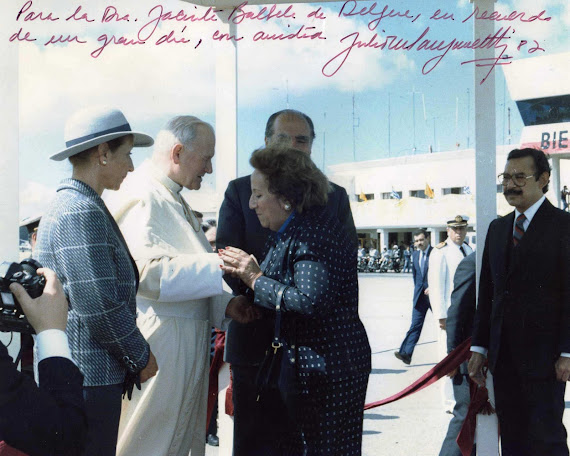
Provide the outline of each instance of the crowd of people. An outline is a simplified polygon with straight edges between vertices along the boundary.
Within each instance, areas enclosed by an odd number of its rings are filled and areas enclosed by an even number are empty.
[[[133,130],[120,110],[98,107],[81,110],[69,118],[65,130],[66,148],[50,157],[71,162],[73,175],[62,182],[39,224],[34,255],[43,265],[47,283],[43,296],[32,301],[17,284],[11,287],[38,333],[35,349],[40,388],[17,372],[0,346],[0,439],[32,455],[64,454],[139,456],[204,455],[207,430],[207,404],[212,328],[227,330],[225,360],[231,365],[234,421],[233,456],[361,455],[364,401],[371,369],[371,349],[358,313],[357,236],[346,191],[326,178],[310,158],[315,129],[308,115],[289,109],[272,114],[266,123],[265,146],[251,153],[252,174],[229,182],[217,223],[204,223],[181,194],[182,189],[199,190],[204,175],[212,172],[216,135],[212,126],[194,116],[173,117],[155,137]],[[512,150],[499,181],[514,212],[491,223],[484,248],[478,307],[475,311],[475,259],[465,237],[469,220],[460,214],[447,222],[447,239],[432,248],[428,231],[419,229],[413,233],[415,248],[393,246],[390,258],[397,256],[412,273],[414,284],[412,323],[395,357],[409,366],[429,308],[436,318],[441,359],[472,333],[472,357],[444,385],[444,407],[454,415],[440,455],[461,455],[455,440],[469,404],[469,378],[483,387],[485,362],[495,377],[495,394],[504,456],[568,455],[563,419],[565,382],[570,378],[570,216],[545,200],[550,172],[545,153],[534,149]],[[41,408],[42,424],[25,413],[12,424],[3,414],[26,402]],[[135,170],[131,158],[132,148],[154,146],[152,156]],[[25,436],[15,427],[27,419]]]

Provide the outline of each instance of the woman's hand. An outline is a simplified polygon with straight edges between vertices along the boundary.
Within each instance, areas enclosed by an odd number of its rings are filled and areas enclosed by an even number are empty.
[[[224,249],[218,249],[218,253],[224,264],[220,266],[224,273],[227,273],[242,280],[249,288],[253,289],[257,278],[263,275],[256,259],[253,255],[250,255],[240,249],[228,246]]]

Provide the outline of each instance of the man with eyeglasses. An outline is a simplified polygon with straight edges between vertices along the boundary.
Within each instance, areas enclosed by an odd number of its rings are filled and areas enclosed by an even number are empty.
[[[550,167],[544,151],[526,148],[512,150],[508,156],[504,172],[498,176],[506,200],[516,210],[490,224],[483,254],[478,302],[471,347],[473,353],[469,363],[469,375],[480,387],[485,384],[484,366],[486,361],[493,375],[497,412],[500,424],[502,456],[568,455],[567,436],[562,420],[565,405],[564,398],[566,383],[570,377],[570,215],[555,207],[545,198],[550,176]]]

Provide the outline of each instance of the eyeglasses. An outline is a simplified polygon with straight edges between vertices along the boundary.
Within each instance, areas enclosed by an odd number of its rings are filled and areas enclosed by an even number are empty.
[[[503,186],[507,185],[509,180],[511,180],[515,186],[519,187],[523,187],[526,185],[527,179],[534,177],[534,174],[528,175],[528,176],[523,173],[519,173],[512,175],[506,173],[502,173],[497,176],[499,184]]]

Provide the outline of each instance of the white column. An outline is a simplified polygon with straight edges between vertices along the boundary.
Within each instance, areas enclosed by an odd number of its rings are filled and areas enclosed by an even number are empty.
[[[377,231],[380,235],[379,242],[379,246],[378,244],[377,249],[381,252],[383,248],[387,246],[386,244],[387,242],[387,231],[383,229],[377,229]]]
[[[237,43],[232,39],[223,38],[214,44],[216,52],[216,156],[215,164],[216,182],[216,192],[223,194],[229,182],[237,177],[237,103],[238,99],[237,90]],[[237,25],[228,22],[227,18],[232,9],[217,12],[219,34],[227,34],[227,36],[237,36]]]
[[[0,98],[2,102],[2,122],[0,126],[0,180],[2,187],[0,194],[0,262],[7,261],[18,261],[19,235],[18,221],[19,217],[19,149],[18,132],[19,128],[18,83],[18,45],[9,42],[8,38],[13,28],[13,17],[5,14],[0,17],[0,28],[3,32],[0,36],[0,54],[2,58],[0,62]],[[15,356],[19,348],[19,337],[16,336],[9,349],[11,355]],[[8,342],[10,334],[0,332],[0,341]]]
[[[478,66],[474,63],[475,140],[476,186],[476,207],[477,221],[476,228],[479,246],[484,244],[489,224],[496,216],[496,123],[495,100],[495,72],[499,67],[495,68],[482,84],[482,80],[487,77],[489,66]],[[476,436],[477,446],[477,454],[481,456],[496,456],[498,452],[498,442],[497,415],[478,415]],[[474,21],[474,39],[483,39],[494,34],[495,23],[491,21]],[[484,62],[490,62],[495,56],[495,49],[475,49],[474,54],[474,59]],[[494,10],[494,0],[473,0],[474,6],[478,7],[480,11],[487,11],[490,15]],[[477,248],[477,290],[483,248]],[[494,396],[491,388],[490,395]]]
[[[561,197],[561,191],[560,166],[560,157],[552,156],[551,159],[552,167],[551,176],[550,189],[554,194],[554,200],[553,202],[555,206],[561,209],[563,208]]]
[[[430,244],[433,248],[434,247],[439,243],[439,234],[442,230],[438,228],[432,227],[427,227],[427,230],[430,234]]]

